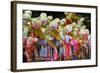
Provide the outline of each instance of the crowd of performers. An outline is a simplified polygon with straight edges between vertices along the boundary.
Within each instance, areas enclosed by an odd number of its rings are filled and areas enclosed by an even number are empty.
[[[23,62],[34,62],[51,61],[60,61],[75,60],[90,59],[91,57],[91,39],[90,32],[83,23],[85,20],[85,18],[84,17],[80,17],[76,14],[71,12],[65,13],[65,18],[62,19],[58,18],[53,19],[53,16],[47,16],[47,14],[46,13],[42,13],[37,17],[33,18],[34,16],[33,14],[32,16],[32,11],[26,10],[23,14]]]

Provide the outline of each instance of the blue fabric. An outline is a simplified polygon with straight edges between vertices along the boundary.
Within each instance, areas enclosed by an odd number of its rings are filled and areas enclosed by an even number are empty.
[[[64,56],[64,49],[65,48],[61,47],[59,49],[59,56]]]
[[[77,60],[77,58],[74,54],[72,57],[73,60]]]
[[[65,42],[68,43],[69,43],[69,41],[73,38],[71,36],[67,35],[66,34]]]
[[[56,41],[56,46],[60,46],[60,41]]]
[[[47,57],[47,46],[43,47],[45,46],[41,46],[40,52],[40,56],[43,57]]]
[[[42,45],[47,45],[47,41],[45,40],[39,40],[39,44]]]

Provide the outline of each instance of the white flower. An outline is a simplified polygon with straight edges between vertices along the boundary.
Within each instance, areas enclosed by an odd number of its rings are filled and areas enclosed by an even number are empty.
[[[40,19],[43,25],[46,25],[47,23],[48,18],[46,13],[41,13],[40,15]]]
[[[41,27],[42,23],[39,19],[40,18],[33,18],[32,20],[32,24],[33,28],[37,29]]]
[[[66,15],[68,15],[68,12],[63,13]]]
[[[50,27],[53,29],[57,29],[58,23],[54,22],[50,22]]]
[[[78,28],[81,28],[81,25],[77,25]]]
[[[83,21],[86,19],[82,17],[77,21],[78,26],[79,25],[83,25]]]
[[[80,18],[80,22],[82,22],[86,19],[83,17],[82,17]]]
[[[79,20],[78,19],[77,24],[81,26],[82,24],[83,26],[83,22],[79,22],[81,21]]]
[[[70,24],[74,27],[78,26],[75,24],[77,23],[75,23]]]
[[[55,19],[52,21],[51,21],[49,26],[54,29],[57,29],[58,25],[60,21],[60,20],[61,19],[57,18]]]
[[[80,29],[80,34],[85,34],[85,29]]]
[[[42,17],[47,17],[47,14],[46,13],[42,13],[41,12],[40,17],[44,16]]]
[[[84,25],[80,28],[86,29],[86,26]]]
[[[53,20],[53,16],[48,16],[49,21],[50,20]]]
[[[66,21],[66,19],[62,19],[60,22],[61,25],[64,25]]]
[[[25,24],[26,25],[28,21],[27,19],[23,19],[23,26]]]
[[[89,34],[89,30],[87,29],[85,29],[86,34]]]
[[[28,10],[24,12],[26,13],[24,14],[30,14],[28,15],[32,16],[32,11]]]
[[[66,25],[65,28],[66,32],[68,33],[72,31],[73,26],[71,25]]]
[[[53,22],[59,23],[61,21],[59,20],[61,19],[57,18],[53,20],[55,21]]]
[[[23,19],[25,19],[30,20],[31,19],[31,15],[27,14],[23,14]]]
[[[22,17],[23,19],[23,24],[27,24],[27,22],[31,20],[32,12],[30,11],[25,11],[25,12]]]

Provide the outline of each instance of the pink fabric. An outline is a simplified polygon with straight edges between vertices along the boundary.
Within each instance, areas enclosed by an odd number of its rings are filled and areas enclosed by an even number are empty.
[[[66,54],[67,56],[71,56],[71,45],[68,43],[66,43]]]
[[[25,52],[24,53],[27,58],[27,60],[31,60],[30,61],[32,60],[33,50],[37,48],[36,47],[34,44],[35,43],[39,40],[37,38],[29,37],[28,37],[26,41]]]
[[[79,46],[80,48],[78,41],[74,39],[72,40],[71,41],[71,45],[73,45],[74,49],[75,49],[77,54],[79,53]]]
[[[78,41],[73,39],[72,41],[71,39],[71,45],[74,45],[78,43]]]
[[[88,34],[84,34],[83,37],[84,40],[88,40]]]
[[[55,61],[58,57],[58,53],[56,47],[54,50],[54,59]]]
[[[28,37],[27,41],[26,42],[27,48],[32,48],[32,45],[38,41],[38,39],[36,38]]]

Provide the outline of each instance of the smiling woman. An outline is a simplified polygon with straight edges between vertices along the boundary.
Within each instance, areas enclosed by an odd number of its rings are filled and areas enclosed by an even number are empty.
[[[59,4],[45,3],[27,2],[23,2],[13,1],[12,4],[12,52],[12,63],[11,67],[12,71],[17,71],[36,70],[55,69],[71,68],[82,67],[92,67],[97,65],[97,44],[97,39],[96,34],[97,36],[97,29],[96,31],[97,25],[97,15],[96,10],[97,12],[97,7],[95,6],[89,6],[77,5]]]

